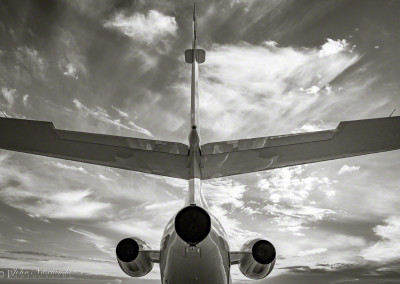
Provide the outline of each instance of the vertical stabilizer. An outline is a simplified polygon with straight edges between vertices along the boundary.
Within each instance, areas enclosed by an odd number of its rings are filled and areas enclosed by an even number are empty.
[[[196,6],[194,3],[193,16],[193,31],[192,48],[191,52],[192,56],[192,68],[191,91],[191,124],[192,128],[197,128],[199,123],[199,114],[198,87],[198,65],[197,60],[195,60],[197,56],[196,57],[197,35],[196,10]]]
[[[197,49],[197,29],[196,10],[196,6],[194,3],[193,16],[193,28],[192,49],[185,50],[185,62],[192,64],[191,92],[191,128],[199,128],[199,111],[198,88],[198,64],[205,62],[205,51],[202,49]]]
[[[188,205],[195,205],[206,206],[201,190],[201,178],[200,155],[199,107],[198,86],[198,64],[205,62],[205,51],[201,49],[197,49],[197,31],[196,10],[196,6],[194,3],[193,16],[193,28],[192,49],[185,50],[185,62],[192,64],[191,87],[191,128],[189,136],[189,157],[190,161],[188,166],[189,174],[189,184],[188,197],[186,203]]]
[[[197,28],[196,15],[196,3],[194,3],[193,14],[193,44],[192,46],[193,50],[196,50],[196,46],[197,36],[196,32]]]

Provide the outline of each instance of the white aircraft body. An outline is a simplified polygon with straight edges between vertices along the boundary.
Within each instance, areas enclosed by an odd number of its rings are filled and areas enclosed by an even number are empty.
[[[151,271],[155,263],[159,263],[162,284],[222,284],[231,283],[230,267],[237,264],[244,275],[252,279],[262,279],[272,271],[276,258],[275,248],[269,241],[262,239],[250,240],[243,245],[241,251],[230,251],[227,238],[222,226],[216,218],[210,214],[201,192],[201,181],[208,179],[290,166],[400,149],[400,116],[353,121],[341,122],[337,128],[333,130],[210,143],[201,146],[199,133],[198,64],[205,62],[205,51],[196,47],[196,20],[194,9],[193,18],[193,47],[185,52],[185,62],[192,64],[191,97],[191,127],[188,144],[79,132],[56,129],[51,122],[6,118],[0,118],[0,148],[16,151],[142,172],[188,180],[188,194],[185,207],[172,217],[165,229],[160,246],[160,250],[152,250],[146,242],[136,237],[129,237],[119,242],[116,249],[117,260],[123,272],[133,277],[142,277]]]

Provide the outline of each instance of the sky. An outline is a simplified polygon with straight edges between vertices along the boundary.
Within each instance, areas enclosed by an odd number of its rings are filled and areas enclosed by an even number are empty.
[[[386,117],[396,108],[400,111],[400,40],[399,1],[313,1],[211,0],[198,2],[198,45],[207,51],[206,62],[200,66],[200,132],[203,143],[243,138],[259,137],[336,128],[340,121]],[[192,1],[106,1],[102,0],[70,1],[2,1],[0,7],[0,108],[7,116],[53,122],[56,128],[186,143],[189,131],[190,89],[190,66],[184,62],[184,50],[191,47]],[[389,152],[209,180],[202,184],[212,213],[224,224],[231,250],[239,250],[244,241],[259,237],[268,239],[276,246],[278,256],[275,268],[267,278],[256,283],[400,283],[400,151]],[[19,268],[27,270],[68,268],[76,278],[64,283],[160,283],[158,265],[145,278],[131,280],[120,270],[115,257],[115,246],[124,237],[137,236],[158,250],[164,226],[183,203],[188,188],[187,181],[68,161],[0,150],[0,270]],[[249,283],[236,267],[232,267],[233,283]],[[10,283],[25,283],[29,280],[6,280]]]

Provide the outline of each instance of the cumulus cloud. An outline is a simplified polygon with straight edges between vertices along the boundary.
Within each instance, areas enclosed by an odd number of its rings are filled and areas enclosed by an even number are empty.
[[[283,232],[291,232],[295,235],[299,236],[303,236],[302,230],[308,228],[308,224],[316,221],[320,221],[327,217],[335,214],[336,212],[330,209],[320,208],[312,203],[308,204],[308,199],[311,193],[318,191],[328,197],[332,196],[330,186],[333,182],[328,177],[321,177],[316,174],[304,175],[305,166],[296,166],[268,171],[258,174],[257,188],[261,189],[263,198],[269,202],[262,208],[262,212],[272,217],[272,221],[279,225],[279,230]]]
[[[348,50],[349,46],[349,44],[345,39],[339,40],[341,39],[335,40],[337,41],[328,38],[326,43],[322,45],[321,50],[320,48],[319,55],[320,57],[331,56],[346,50]]]
[[[333,183],[328,177],[320,177],[316,175],[303,176],[305,166],[296,166],[279,169],[277,169],[258,174],[259,179],[258,182],[258,188],[268,194],[268,200],[270,200],[274,203],[284,202],[288,204],[300,204],[306,200],[312,190],[319,189],[323,189]]]
[[[355,171],[358,171],[360,168],[360,166],[355,166],[343,165],[338,172],[339,175],[341,175]]]
[[[265,41],[264,44],[271,47],[275,47],[279,44],[275,41],[269,40],[271,41]]]
[[[105,22],[104,27],[114,29],[131,38],[137,41],[150,45],[157,43],[169,36],[175,36],[178,27],[176,22],[175,17],[165,15],[155,10],[151,10],[146,14],[136,13],[129,16],[123,13],[118,13],[111,19]]]
[[[8,106],[11,107],[12,107],[15,101],[15,99],[18,95],[16,89],[6,88],[7,87],[2,87],[1,90],[4,97],[8,103]]]
[[[206,192],[208,200],[215,205],[221,206],[227,204],[231,205],[234,208],[240,208],[244,205],[242,200],[244,192],[246,187],[238,182],[228,178],[223,178],[219,179],[208,181],[204,184],[204,188]]]
[[[211,180],[203,183],[204,193],[207,202],[210,207],[210,211],[222,224],[227,234],[230,245],[238,249],[245,241],[253,238],[260,237],[257,233],[241,228],[242,226],[240,221],[233,217],[232,213],[239,211],[251,211],[251,208],[245,205],[243,201],[243,196],[246,190],[246,186],[230,178],[221,178],[219,179]]]
[[[64,61],[60,61],[60,67],[62,70],[64,75],[71,77],[75,79],[78,79],[78,72],[76,67],[73,63]]]
[[[307,123],[303,125],[299,128],[294,129],[292,132],[292,133],[296,133],[311,132],[320,131],[325,129],[325,127],[323,127],[323,123],[321,122],[319,123]]]
[[[385,220],[386,225],[380,225],[376,226],[373,230],[375,234],[381,238],[380,240],[371,246],[363,250],[361,255],[367,260],[376,261],[389,261],[400,260],[400,216],[391,216]]]

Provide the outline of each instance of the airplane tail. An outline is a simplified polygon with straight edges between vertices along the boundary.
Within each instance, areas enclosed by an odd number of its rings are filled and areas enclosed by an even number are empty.
[[[192,64],[192,69],[191,92],[191,128],[196,129],[199,125],[199,110],[198,87],[198,64],[205,62],[205,56],[206,52],[202,49],[197,49],[197,33],[196,10],[196,6],[194,3],[193,16],[193,32],[192,49],[185,50],[185,62]]]

